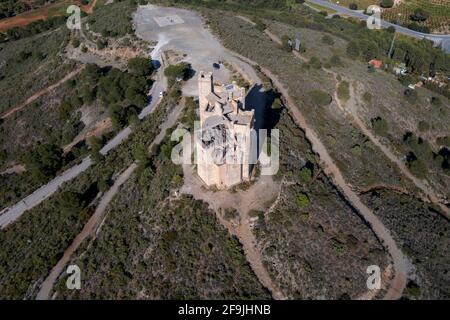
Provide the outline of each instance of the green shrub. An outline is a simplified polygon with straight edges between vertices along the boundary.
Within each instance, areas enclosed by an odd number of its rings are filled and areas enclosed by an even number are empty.
[[[281,45],[282,49],[288,52],[290,52],[292,51],[292,47],[290,43],[288,42],[290,42],[290,38],[286,35],[283,35],[281,39],[282,43]]]
[[[393,7],[394,3],[394,1],[392,0],[383,0],[380,2],[380,6],[384,8],[389,8]]]
[[[320,69],[322,67],[322,63],[321,63],[320,59],[314,56],[310,59],[309,64],[310,66],[316,69]]]
[[[346,53],[347,51],[347,55],[351,58],[356,58],[360,56],[360,48],[358,42],[354,41],[350,41],[347,46]]]
[[[350,97],[350,93],[349,84],[347,81],[343,81],[339,83],[337,90],[337,93],[340,100],[347,101]]]
[[[438,145],[450,147],[450,136],[446,136],[448,137],[438,137],[436,140],[436,142]]]
[[[380,117],[376,117],[376,118],[371,119],[371,123],[374,131],[377,135],[384,136],[385,136],[388,134],[389,130],[389,126],[386,120]]]
[[[340,67],[344,65],[344,64],[341,59],[339,55],[333,54],[335,55],[332,55],[329,61],[329,64],[334,67]]]
[[[72,43],[73,47],[77,48],[78,47],[80,46],[80,40],[78,38],[74,38]]]
[[[300,192],[302,193],[297,194],[297,203],[300,208],[303,208],[307,206],[310,202],[310,200],[307,194]]]
[[[334,43],[334,41],[332,37],[328,35],[323,35],[321,39],[322,43],[329,45],[333,45]]]
[[[164,72],[165,76],[173,80],[177,78],[181,78],[185,81],[188,77],[191,69],[191,65],[188,63],[183,62],[175,65],[171,65],[166,68]]]
[[[440,98],[438,97],[433,97],[430,99],[430,103],[434,106],[439,107],[442,105],[442,102]]]
[[[332,97],[327,93],[321,90],[311,90],[313,91],[309,91],[309,95],[315,105],[320,107],[329,105],[332,101]]]
[[[409,88],[404,91],[404,96],[407,101],[413,104],[414,103],[418,102],[417,101],[418,96],[416,91],[413,89],[412,89]]]
[[[154,70],[153,66],[151,62],[151,59],[142,57],[136,57],[136,58],[129,59],[127,64],[128,68],[128,71],[132,74],[136,76],[146,76],[150,75],[153,71]]]
[[[418,127],[419,131],[424,132],[428,131],[430,129],[430,125],[425,121],[421,121],[418,123]]]
[[[363,95],[363,99],[366,103],[370,103],[372,100],[372,94],[368,92],[365,92]]]
[[[299,173],[300,179],[301,181],[307,183],[311,181],[312,177],[312,170],[306,166],[300,170],[300,175]]]

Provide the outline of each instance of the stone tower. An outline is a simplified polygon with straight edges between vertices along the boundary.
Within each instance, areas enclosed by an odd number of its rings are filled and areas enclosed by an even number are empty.
[[[221,189],[230,187],[250,179],[251,173],[251,166],[250,162],[253,143],[251,133],[255,123],[254,111],[245,110],[245,89],[238,86],[234,83],[224,86],[214,86],[212,73],[199,72],[199,99],[200,127],[196,134],[196,150],[198,174],[207,186],[216,186]]]

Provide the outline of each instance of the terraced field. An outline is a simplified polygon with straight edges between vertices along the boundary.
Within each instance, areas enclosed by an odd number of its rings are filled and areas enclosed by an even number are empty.
[[[430,16],[424,21],[415,23],[422,27],[428,27],[432,33],[450,33],[450,0],[399,0],[393,2],[397,3],[391,8],[383,10],[382,18],[391,22],[407,26],[409,24],[413,22],[410,17],[416,9],[420,8],[427,12]],[[329,1],[340,5],[346,7],[353,3],[358,5],[358,10],[365,10],[369,5],[374,4],[379,5],[380,1],[376,0],[342,0],[338,1],[334,0]]]

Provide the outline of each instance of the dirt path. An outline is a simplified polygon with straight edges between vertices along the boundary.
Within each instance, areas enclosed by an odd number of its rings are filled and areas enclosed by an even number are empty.
[[[94,213],[83,228],[81,232],[76,236],[71,245],[67,248],[62,257],[54,267],[42,284],[36,299],[41,300],[46,300],[51,298],[50,296],[54,284],[61,273],[75,252],[84,240],[90,237],[94,238],[99,231],[105,220],[105,211],[108,205],[117,193],[122,185],[129,179],[138,166],[137,162],[134,162],[117,178],[113,186],[105,193],[96,209]],[[168,116],[166,120],[161,127],[160,133],[156,136],[150,146],[161,143],[165,136],[168,129],[174,126],[179,117],[184,106],[184,104],[178,104]]]
[[[181,193],[192,195],[195,199],[205,201],[216,214],[220,222],[228,229],[230,233],[238,238],[243,247],[246,258],[261,284],[271,292],[274,299],[286,300],[286,297],[274,282],[263,264],[263,260],[254,235],[252,231],[252,220],[248,213],[252,210],[268,210],[267,206],[271,204],[278,195],[279,191],[279,183],[274,181],[271,176],[261,176],[251,187],[246,190],[240,190],[234,193],[226,190],[214,191],[205,189],[204,184],[195,172],[193,166],[183,165],[185,183],[181,189]],[[239,213],[239,217],[228,222],[223,216],[223,210],[233,208]]]
[[[341,107],[351,116],[354,122],[357,126],[371,141],[374,144],[378,147],[389,160],[396,164],[402,173],[414,183],[416,187],[420,189],[425,195],[428,200],[439,207],[444,213],[446,217],[450,219],[450,210],[447,206],[442,203],[431,187],[427,185],[424,181],[414,176],[407,167],[404,162],[395,155],[387,146],[383,145],[367,127],[362,120],[358,117],[354,90],[353,86],[350,86],[350,99],[347,104],[348,107],[346,108]]]
[[[0,32],[3,32],[9,29],[16,27],[23,27],[33,22],[40,20],[46,20],[50,17],[62,16],[65,14],[61,12],[54,13],[50,16],[49,12],[58,8],[58,7],[63,8],[64,3],[51,3],[49,4],[37,9],[28,11],[15,16],[3,19],[0,20]],[[66,1],[66,7],[72,4],[78,5],[85,13],[89,14],[93,13],[95,7],[97,3],[97,0],[93,0],[90,4],[86,5],[82,5],[79,1]]]
[[[326,148],[313,130],[307,123],[303,115],[293,99],[290,96],[288,91],[271,71],[265,68],[261,67],[262,72],[271,79],[280,92],[286,100],[294,118],[298,124],[305,132],[306,137],[310,141],[313,151],[319,155],[324,170],[327,175],[332,178],[336,186],[340,188],[343,194],[371,226],[372,229],[383,244],[390,254],[393,260],[395,272],[395,276],[387,293],[383,299],[400,299],[406,284],[407,276],[409,269],[408,261],[396,244],[389,231],[372,211],[361,201],[359,197],[347,184],[341,172],[329,154]]]
[[[49,299],[54,284],[58,277],[63,271],[65,267],[70,260],[72,255],[86,238],[93,236],[99,224],[103,219],[105,210],[110,202],[118,192],[121,185],[128,180],[128,179],[137,167],[137,164],[133,163],[118,177],[114,184],[105,194],[102,198],[94,213],[85,225],[82,230],[75,238],[71,244],[64,253],[63,256],[53,268],[48,276],[42,284],[40,290],[37,295],[36,299],[39,300]]]
[[[20,164],[16,164],[8,168],[2,172],[0,172],[0,176],[10,174],[16,174],[21,173],[26,171],[26,170],[25,166]]]
[[[109,129],[112,128],[112,123],[110,118],[109,117],[105,119],[104,119],[98,123],[97,124],[93,129],[86,133],[78,136],[69,144],[64,147],[63,149],[64,153],[68,153],[75,145],[94,136],[97,136]]]
[[[0,118],[5,119],[11,116],[17,112],[21,110],[44,95],[50,92],[64,83],[77,75],[83,70],[85,66],[84,65],[70,72],[57,82],[37,92],[30,97],[24,102],[18,106],[8,111],[2,115],[1,114]]]
[[[303,115],[293,99],[289,94],[288,90],[279,80],[277,76],[268,69],[260,66],[261,70],[272,82],[286,100],[288,106],[297,124],[304,130],[306,138],[310,141],[313,150],[320,158],[324,172],[331,178],[336,186],[339,187],[345,197],[362,216],[377,236],[383,243],[384,247],[387,249],[393,260],[395,274],[388,291],[384,297],[387,300],[395,300],[402,298],[402,293],[406,286],[408,272],[412,269],[409,262],[397,245],[390,232],[379,219],[360,199],[356,192],[351,189],[346,182],[342,174],[325,147],[312,128],[307,123]],[[255,61],[229,50],[235,56],[252,65],[259,65]],[[299,54],[293,51],[295,55],[303,60],[307,60]],[[277,37],[269,32],[271,37]],[[273,41],[280,43],[281,40]]]

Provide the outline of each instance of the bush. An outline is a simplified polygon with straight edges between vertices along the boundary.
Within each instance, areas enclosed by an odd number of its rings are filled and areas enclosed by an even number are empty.
[[[383,0],[380,2],[380,6],[384,8],[389,8],[393,7],[394,3],[394,1],[392,0]]]
[[[430,125],[425,121],[421,121],[418,123],[418,127],[419,131],[424,132],[428,131],[430,129]]]
[[[396,28],[394,26],[390,26],[385,30],[390,33],[395,33],[396,32]]]
[[[282,46],[281,44],[282,49],[288,52],[290,52],[292,51],[292,47],[290,43],[288,42],[290,42],[290,38],[286,35],[282,36],[281,40],[282,42]]]
[[[380,117],[376,117],[376,118],[371,119],[371,123],[374,131],[377,135],[384,136],[385,136],[388,134],[389,130],[389,126],[386,120]]]
[[[343,81],[339,83],[337,90],[337,92],[339,99],[346,101],[350,98],[350,95],[349,84],[347,81]]]
[[[329,105],[332,101],[332,97],[327,93],[323,91],[319,90],[313,90],[309,92],[309,96],[310,96],[312,100],[315,105],[320,107]]]
[[[305,166],[300,171],[300,175],[299,173],[300,179],[301,181],[307,183],[311,181],[312,177],[312,171],[309,167]]]
[[[153,71],[154,69],[150,58],[137,57],[129,60],[127,65],[128,67],[128,71],[132,74],[136,76],[146,76],[150,75]]]
[[[406,100],[411,103],[415,103],[417,101],[418,95],[417,97],[417,92],[413,89],[412,89],[409,88],[404,91],[404,95]]]
[[[363,95],[363,99],[366,103],[370,103],[372,100],[372,94],[368,92],[365,92]]]
[[[442,102],[440,98],[438,97],[432,97],[430,101],[430,102],[433,106],[440,107],[442,104]]]
[[[333,45],[334,43],[334,41],[332,37],[328,35],[324,35],[321,39],[322,43],[330,45]]]
[[[427,12],[420,8],[416,8],[414,11],[414,12],[410,17],[411,20],[421,22],[425,21],[429,16],[429,15]]]
[[[74,38],[72,43],[73,47],[77,48],[78,47],[80,46],[80,40],[78,38]]]
[[[310,202],[310,200],[307,194],[300,192],[297,196],[297,203],[300,208],[303,208],[307,206]]]
[[[101,50],[107,47],[108,43],[107,40],[102,39],[98,39],[96,43],[97,49]]]
[[[450,136],[446,136],[448,137],[440,137],[436,139],[436,143],[440,146],[445,146],[450,147]]]
[[[353,10],[357,10],[358,9],[358,5],[355,3],[350,3],[349,5],[349,9]]]
[[[56,145],[50,144],[40,144],[31,152],[25,155],[22,160],[26,166],[27,170],[31,172],[36,181],[42,182],[54,176],[58,170],[62,167],[63,163],[63,150]]]
[[[322,67],[322,63],[321,63],[320,59],[314,56],[310,59],[309,64],[310,66],[316,69],[320,69]]]
[[[170,79],[174,80],[177,78],[181,78],[185,81],[189,76],[191,68],[190,64],[188,63],[183,62],[176,65],[171,65],[165,69],[164,73],[166,77],[170,78]]]
[[[344,64],[341,59],[339,55],[333,54],[329,61],[330,66],[335,67],[340,67],[344,65]]]
[[[416,158],[416,159],[409,161],[408,162],[408,166],[412,174],[420,178],[422,178],[426,177],[428,172],[427,168],[425,164],[422,160]]]
[[[422,26],[414,22],[409,24],[408,23],[407,28],[408,28],[412,30],[424,33],[430,33],[430,31],[429,27],[425,26]]]
[[[355,41],[350,41],[347,46],[347,47],[346,51],[348,56],[351,58],[356,58],[360,56],[360,48],[357,42]]]
[[[65,121],[69,119],[72,112],[74,108],[73,107],[68,101],[63,101],[60,105],[58,109],[59,116],[61,120]]]

